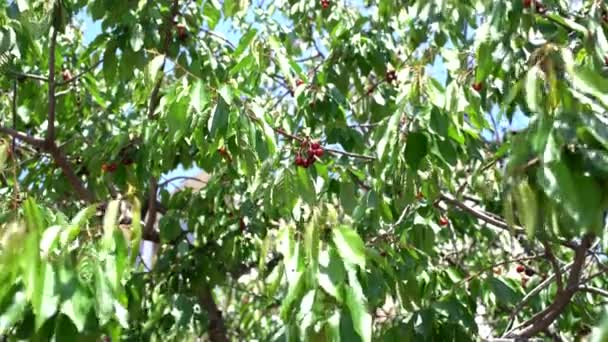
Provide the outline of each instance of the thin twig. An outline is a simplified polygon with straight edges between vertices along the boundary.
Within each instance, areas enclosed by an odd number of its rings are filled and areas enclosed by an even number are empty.
[[[599,288],[588,286],[580,286],[579,285],[578,290],[581,291],[592,293],[606,297],[608,297],[608,291]]]
[[[58,86],[62,86],[67,85],[73,82],[74,82],[83,76],[87,73],[93,70],[99,66],[103,61],[103,58],[100,58],[97,62],[92,65],[66,81],[60,82],[57,83]]]
[[[491,224],[501,229],[507,230],[511,231],[511,227],[504,221],[491,216],[483,210],[473,208],[459,201],[455,198],[450,195],[446,194],[441,194],[439,199],[447,203],[455,206],[471,214],[477,218],[481,220]],[[526,231],[522,228],[514,225],[513,229],[516,234],[522,234]]]
[[[8,70],[8,74],[9,73],[18,78],[27,78],[36,80],[41,81],[48,82],[48,78],[44,76],[35,74],[28,73],[24,73],[13,70]]]
[[[562,277],[557,259],[556,259],[548,242],[543,240],[542,243],[544,247],[547,258],[550,262],[554,270],[558,292],[560,292],[563,290]]]
[[[163,182],[158,184],[158,189],[162,188],[166,186],[172,182],[178,180],[189,180],[196,181],[201,183],[205,183],[206,182],[196,177],[182,176],[177,176],[175,177],[174,177],[164,181]]]

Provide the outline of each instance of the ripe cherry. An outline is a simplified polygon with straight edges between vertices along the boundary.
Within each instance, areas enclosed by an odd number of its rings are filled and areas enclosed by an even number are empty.
[[[538,13],[543,14],[546,12],[546,7],[539,1],[535,1],[535,6],[538,12]]]
[[[303,156],[298,155],[297,157],[296,155],[295,164],[298,166],[304,166],[305,160],[301,157]]]
[[[525,266],[521,265],[519,265],[516,267],[516,271],[519,273],[521,273],[525,271],[526,270]]]
[[[447,226],[449,224],[449,220],[447,218],[442,216],[443,217],[440,217],[439,221],[439,225],[442,226]]]
[[[184,40],[187,38],[188,34],[188,32],[186,27],[184,24],[178,23],[177,25],[176,23],[177,34],[178,38],[183,41]]]
[[[67,69],[66,69],[62,71],[62,77],[64,82],[67,82],[71,80],[72,79],[72,75],[70,71]]]
[[[314,150],[314,155],[318,157],[322,157],[324,153],[323,149],[319,148]]]
[[[530,269],[531,268],[526,268],[525,272],[526,276],[530,277],[534,275],[534,270]]]
[[[330,4],[329,5],[329,0],[321,0],[321,5],[323,9],[327,9],[328,8]]]
[[[319,143],[315,142],[311,143],[311,148],[315,150],[320,149],[321,147]]]
[[[117,167],[118,166],[114,163],[111,163],[107,164],[105,163],[101,165],[102,171],[110,173],[116,171]]]
[[[309,148],[307,152],[309,157],[310,159],[310,157],[314,157],[315,156],[315,152],[316,150],[311,147],[312,148]]]
[[[482,87],[482,83],[478,82],[479,83],[474,83],[472,86],[473,89],[478,92],[481,91]]]

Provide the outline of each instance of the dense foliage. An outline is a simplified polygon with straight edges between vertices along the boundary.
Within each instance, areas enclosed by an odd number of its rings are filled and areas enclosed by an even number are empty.
[[[605,274],[608,269],[604,214],[608,203],[608,8],[602,1],[530,0],[347,1],[147,0],[0,0],[0,265],[0,333],[10,340],[191,340],[201,337],[214,341],[280,340],[353,341],[464,341],[495,337],[537,337],[572,340],[588,335],[602,341],[602,314],[608,292]],[[200,191],[170,191],[169,185],[179,180],[163,178],[178,167],[203,169],[210,177]],[[138,256],[141,242],[157,243],[153,267],[143,264]],[[101,32],[93,37],[82,26],[83,18],[100,26]],[[526,128],[513,132],[505,128],[513,124]]]

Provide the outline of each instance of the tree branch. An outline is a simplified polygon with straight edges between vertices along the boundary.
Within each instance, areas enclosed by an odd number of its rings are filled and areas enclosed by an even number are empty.
[[[566,288],[562,292],[558,293],[552,304],[545,309],[521,325],[522,329],[518,332],[513,332],[509,333],[504,337],[511,338],[517,337],[525,339],[529,338],[546,329],[563,311],[569,303],[576,292],[579,288],[578,283],[581,276],[587,252],[593,239],[593,235],[587,233],[582,239],[580,244],[576,250]]]
[[[157,212],[157,206],[156,208],[157,200],[157,193],[158,183],[156,177],[151,177],[150,179],[148,204],[147,217],[146,221],[143,235],[147,236],[151,236],[154,232],[154,225],[156,220]]]
[[[58,31],[54,28],[53,30],[50,43],[49,54],[49,66],[48,89],[48,95],[49,99],[48,108],[48,129],[46,138],[47,142],[54,142],[55,138],[55,119],[56,109],[55,86],[56,88],[55,79],[55,54],[57,39],[57,35]]]
[[[165,39],[162,52],[165,56],[162,64],[160,68],[160,75],[155,85],[151,94],[149,103],[148,112],[148,119],[154,119],[154,113],[159,102],[159,95],[161,86],[164,79],[164,71],[167,59],[166,55],[171,41],[172,34],[171,30],[174,24],[175,17],[178,13],[179,8],[178,4],[179,4],[178,0],[173,0],[172,10],[166,23]]]
[[[69,162],[61,150],[52,142],[50,145],[46,146],[46,150],[51,154],[56,163],[61,169],[78,196],[82,200],[91,203],[95,200],[93,195],[84,185],[80,178],[79,179]]]
[[[41,139],[33,137],[33,136],[23,133],[11,128],[3,127],[0,126],[0,133],[3,133],[18,139],[19,140],[23,141],[35,147],[42,148],[45,146],[45,141]]]
[[[203,283],[198,291],[198,297],[200,306],[206,310],[209,323],[209,340],[213,342],[228,342],[228,336],[222,313],[215,302],[211,289],[205,280]]]

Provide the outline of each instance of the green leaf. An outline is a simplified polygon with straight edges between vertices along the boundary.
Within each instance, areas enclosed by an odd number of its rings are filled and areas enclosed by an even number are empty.
[[[425,134],[420,132],[413,132],[408,135],[405,152],[405,157],[407,162],[413,169],[417,169],[420,163],[427,154],[429,149],[428,140]]]
[[[296,182],[298,189],[297,189],[303,200],[312,205],[316,204],[316,194],[313,182],[310,175],[305,168],[297,168],[296,175]]]
[[[346,180],[340,182],[340,202],[342,206],[347,213],[352,214],[352,213],[356,206],[357,202],[356,188],[353,182]]]
[[[159,70],[161,70],[165,62],[165,55],[157,55],[150,61],[147,68],[149,77],[151,81],[155,81]]]
[[[112,44],[108,44],[104,52],[103,59],[103,69],[104,77],[107,83],[110,84],[114,82],[116,76],[118,61],[116,54],[116,48]]]
[[[13,295],[12,301],[8,307],[4,308],[2,313],[0,316],[0,333],[5,334],[18,322],[23,319],[23,316],[27,307],[28,303],[26,294],[22,291],[18,291]]]
[[[55,283],[55,273],[51,264],[43,264],[41,271],[40,279],[42,283],[38,285],[38,291],[35,295],[35,299],[32,299],[33,310],[36,315],[36,328],[39,329],[46,321],[48,319],[54,315],[57,310],[57,306],[59,302],[59,298],[55,291],[56,284]]]
[[[536,194],[529,184],[526,178],[518,183],[513,196],[515,200],[520,218],[520,220],[525,228],[530,238],[533,238],[538,225],[538,211],[539,206]]]
[[[345,225],[337,226],[332,230],[333,236],[333,240],[341,257],[346,264],[354,264],[359,266],[363,269],[365,269],[365,263],[366,259],[365,254],[365,246],[362,239],[359,236],[355,230]]]
[[[0,139],[0,172],[1,172],[5,169],[6,161],[7,161],[10,149],[10,145],[3,140]]]
[[[541,101],[541,94],[539,84],[541,81],[541,72],[539,66],[534,66],[528,71],[526,79],[526,99],[528,106],[532,112],[539,113],[543,112],[543,107]]]
[[[167,125],[169,130],[168,134],[169,138],[173,141],[179,141],[181,138],[189,128],[187,122],[187,113],[188,107],[187,98],[183,98],[177,101],[173,101],[170,105],[167,112]]]
[[[232,105],[233,98],[232,89],[228,84],[224,84],[220,87],[219,92],[219,93],[224,101],[225,101],[227,105]]]
[[[353,268],[348,271],[349,286],[346,289],[346,304],[350,312],[355,330],[364,342],[368,342],[371,341],[372,335],[372,318],[367,309],[367,302],[360,284],[357,278],[356,272]]]
[[[142,27],[139,23],[134,25],[133,30],[131,33],[130,39],[129,41],[132,48],[134,52],[137,52],[142,48],[144,40],[144,35]]]
[[[295,306],[300,300],[304,294],[306,290],[306,278],[302,272],[296,274],[296,276],[292,284],[289,288],[287,294],[283,300],[281,306],[281,310],[280,315],[284,322],[289,322],[293,316],[294,317],[293,313],[292,313]]]
[[[344,286],[345,276],[345,271],[344,266],[335,249],[330,246],[327,250],[321,251],[319,257],[319,273],[317,276],[319,286],[326,292],[335,298],[340,303],[342,303],[344,299],[342,288]]]
[[[575,65],[573,55],[567,48],[562,49],[563,57],[566,65],[566,69],[572,80],[573,85],[575,88],[594,96],[606,107],[608,107],[608,79],[604,78],[599,70],[594,70],[585,65]]]
[[[202,80],[197,80],[191,88],[190,95],[190,105],[195,111],[200,113],[206,106],[209,100],[208,95],[203,84]]]
[[[561,205],[565,212],[578,224],[571,228],[578,232],[582,229],[590,230],[595,232],[602,227],[601,210],[600,211],[602,201],[601,188],[591,177],[571,172],[567,165],[563,162],[553,162],[540,167],[537,173],[538,182],[548,198]]]
[[[62,231],[62,226],[55,225],[46,229],[43,233],[40,245],[40,251],[44,257],[48,257],[48,254],[56,247],[59,237],[59,236]]]
[[[274,36],[270,36],[269,41],[270,47],[272,48],[276,58],[276,61],[282,74],[284,78],[288,80],[288,84],[294,84],[289,60],[285,54],[281,42]]]
[[[120,201],[114,200],[109,202],[107,206],[103,221],[104,236],[103,237],[103,245],[107,251],[113,251],[115,247],[114,239],[113,235],[116,228],[116,224],[118,219],[118,214]]]
[[[210,134],[211,138],[216,138],[220,134],[224,134],[228,124],[230,112],[229,112],[227,103],[223,98],[219,98],[211,121]]]
[[[112,292],[105,274],[105,273],[99,264],[95,269],[95,286],[96,312],[99,319],[100,324],[103,325],[112,319],[114,311],[113,298]]]
[[[61,308],[61,312],[68,316],[72,321],[80,333],[84,330],[85,325],[88,314],[93,306],[93,302],[89,295],[84,288],[78,286],[71,296],[66,300],[62,304]]]
[[[243,52],[247,49],[253,40],[256,36],[258,31],[254,28],[251,28],[242,36],[236,49],[233,53],[234,57],[237,58],[241,56]]]

